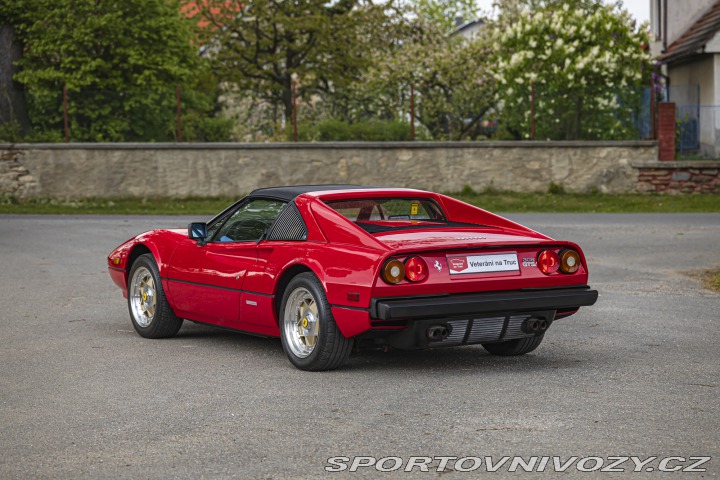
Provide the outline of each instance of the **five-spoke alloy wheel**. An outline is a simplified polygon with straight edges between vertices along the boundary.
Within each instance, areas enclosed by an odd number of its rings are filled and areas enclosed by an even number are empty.
[[[151,272],[144,266],[139,266],[134,272],[130,284],[129,293],[130,306],[132,313],[132,317],[140,327],[148,327],[152,322],[155,315],[156,305],[156,294],[155,285]]]
[[[302,287],[297,287],[288,298],[285,310],[283,326],[285,330],[284,334],[288,342],[288,346],[293,354],[300,358],[306,358],[312,353],[317,344],[318,336],[319,318],[317,305],[311,293],[306,289]]]
[[[141,336],[148,338],[164,338],[176,335],[184,321],[176,316],[168,303],[163,290],[157,265],[151,254],[145,254],[138,257],[131,266],[128,282],[128,306],[132,322],[135,329]]]
[[[280,326],[282,345],[290,361],[299,369],[316,371],[336,369],[346,362],[352,349],[353,340],[345,338],[337,327],[321,283],[313,273],[302,273],[293,278],[285,289],[280,310]]]

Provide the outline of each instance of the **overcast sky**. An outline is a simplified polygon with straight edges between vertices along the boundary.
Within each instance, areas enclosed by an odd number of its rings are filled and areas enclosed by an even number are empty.
[[[649,20],[650,0],[623,0],[624,5],[638,21],[638,23]],[[492,0],[477,0],[477,2],[484,10],[489,11],[491,10]]]

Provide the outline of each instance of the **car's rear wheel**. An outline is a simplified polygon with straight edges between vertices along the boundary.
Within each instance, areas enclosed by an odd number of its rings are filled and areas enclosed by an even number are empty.
[[[293,278],[285,289],[281,304],[280,315],[280,329],[283,348],[291,363],[299,369],[313,371],[333,370],[341,366],[347,361],[353,346],[353,340],[345,338],[339,330],[335,322],[322,285],[313,273],[301,273]]]
[[[483,343],[482,346],[491,354],[499,356],[517,356],[526,354],[536,349],[542,342],[544,334],[536,336],[494,343]]]
[[[142,336],[148,338],[165,338],[175,336],[181,327],[183,320],[177,317],[168,303],[164,293],[157,265],[152,254],[145,254],[138,257],[132,265],[128,279],[128,306],[133,327]]]

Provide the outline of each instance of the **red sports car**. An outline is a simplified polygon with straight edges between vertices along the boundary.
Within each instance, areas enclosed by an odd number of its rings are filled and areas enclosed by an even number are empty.
[[[108,256],[109,276],[124,291],[134,329],[145,338],[174,337],[184,319],[264,336],[279,337],[291,363],[302,370],[327,370],[341,367],[355,347],[410,349],[480,344],[491,354],[507,356],[527,354],[537,348],[552,323],[596,302],[598,292],[589,288],[587,264],[580,248],[571,242],[557,241],[511,221],[444,195],[419,190],[345,185],[269,187],[254,191],[205,223],[193,223],[186,229],[148,231],[122,244]]]

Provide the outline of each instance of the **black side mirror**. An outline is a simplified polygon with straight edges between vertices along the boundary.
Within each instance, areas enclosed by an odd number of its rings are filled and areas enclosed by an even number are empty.
[[[188,237],[191,239],[197,240],[199,244],[204,245],[208,235],[207,230],[207,223],[192,223],[188,225]]]

